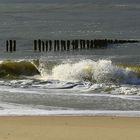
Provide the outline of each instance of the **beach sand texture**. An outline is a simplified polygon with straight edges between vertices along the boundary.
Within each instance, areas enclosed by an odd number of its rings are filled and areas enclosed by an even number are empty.
[[[140,140],[140,118],[136,118],[116,117],[81,117],[63,116],[59,117],[53,116],[41,117],[37,116],[37,117],[33,116],[33,117],[28,116],[22,117],[0,117],[0,140]]]

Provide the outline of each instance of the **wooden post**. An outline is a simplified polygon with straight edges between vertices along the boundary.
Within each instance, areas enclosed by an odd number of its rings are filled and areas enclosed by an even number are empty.
[[[89,40],[85,41],[87,42],[87,49],[91,48],[90,47],[90,41]]]
[[[61,51],[64,51],[64,43],[62,39],[61,42]]]
[[[83,49],[83,40],[80,40],[80,50]]]
[[[75,40],[75,48],[77,51],[79,46],[77,45],[79,45],[79,41],[77,40]]]
[[[83,40],[83,49],[87,48],[86,47],[86,42],[87,41]]]
[[[13,50],[15,53],[16,49],[16,40],[13,40]]]
[[[93,49],[94,47],[94,41],[92,39],[90,42],[90,49]]]
[[[71,45],[72,43],[72,50],[75,50],[75,41],[73,39]]]
[[[49,40],[49,51],[53,50],[52,49],[52,40]]]
[[[60,49],[59,42],[59,40],[56,41],[57,47],[57,51],[61,50]]]
[[[10,48],[9,49],[12,54],[13,49],[12,46],[13,48],[12,43],[13,45],[12,40],[10,40],[10,47],[9,45]]]
[[[96,45],[98,44],[96,38],[94,41],[94,48],[95,48],[99,47]]]
[[[120,42],[116,39],[114,42],[116,44]]]
[[[9,42],[10,41],[6,40],[6,50],[8,53],[9,49]]]
[[[71,50],[70,49],[70,40],[67,40],[67,51]]]
[[[34,50],[36,53],[37,49],[37,40],[34,40]]]
[[[64,40],[63,39],[64,51],[66,51],[66,41]]]
[[[57,42],[58,41],[54,40],[54,51],[58,50],[56,49],[57,47]]]
[[[46,53],[48,50],[48,40],[46,40],[45,44],[46,48]]]
[[[45,49],[45,44],[43,40],[42,42],[42,50],[44,53]]]
[[[40,53],[41,51],[41,40],[39,38],[38,43],[38,49]]]

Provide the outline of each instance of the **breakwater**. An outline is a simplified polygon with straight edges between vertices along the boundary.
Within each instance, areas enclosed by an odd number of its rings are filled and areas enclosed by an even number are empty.
[[[139,40],[121,40],[113,39],[115,40],[109,39],[102,39],[86,40],[82,39],[66,40],[44,40],[38,39],[33,41],[33,51],[36,52],[42,52],[59,51],[67,51],[76,50],[93,49],[104,49],[108,47],[109,45],[116,44],[132,43],[136,43],[140,42]],[[17,41],[15,40],[6,40],[6,52],[11,52],[11,53],[16,51],[17,45]]]

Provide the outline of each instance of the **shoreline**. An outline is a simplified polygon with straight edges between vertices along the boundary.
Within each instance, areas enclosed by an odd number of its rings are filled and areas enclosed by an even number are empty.
[[[47,140],[87,140],[93,139],[96,140],[133,140],[131,139],[139,140],[140,136],[139,129],[140,131],[140,118],[136,117],[115,117],[109,116],[111,117],[95,116],[0,116],[0,140],[6,140],[4,139],[11,140]]]
[[[79,116],[97,117],[139,117],[140,119],[140,111],[129,111],[113,110],[45,110],[35,109],[31,110],[24,108],[21,109],[23,110],[19,110],[19,108],[15,108],[17,109],[9,109],[1,110],[0,113],[0,117],[3,116],[10,116],[8,117],[13,116],[17,117],[20,116],[37,116],[35,117],[40,116],[38,117],[45,116],[43,117],[52,116],[77,116],[81,117]]]

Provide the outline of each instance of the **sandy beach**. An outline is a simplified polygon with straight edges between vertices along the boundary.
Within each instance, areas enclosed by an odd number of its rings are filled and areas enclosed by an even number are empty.
[[[59,117],[53,116],[42,117],[30,116],[27,116],[23,117],[0,117],[0,140],[133,140],[139,140],[140,138],[140,132],[139,134],[140,126],[140,118],[136,118],[116,117],[81,117],[63,116]]]

